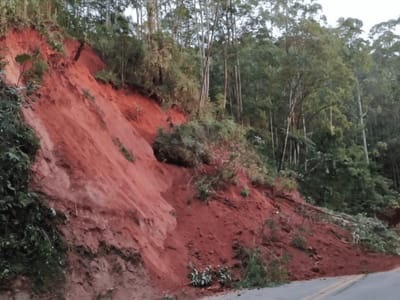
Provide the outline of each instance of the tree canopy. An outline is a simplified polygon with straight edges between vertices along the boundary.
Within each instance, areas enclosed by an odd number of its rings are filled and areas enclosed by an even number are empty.
[[[176,103],[198,118],[212,112],[216,118],[231,118],[245,127],[252,128],[251,135],[262,139],[264,145],[259,153],[277,172],[290,171],[295,173],[301,189],[310,200],[336,209],[354,213],[361,212],[374,213],[397,202],[400,188],[399,116],[400,110],[400,50],[399,19],[378,24],[372,28],[367,38],[361,19],[340,18],[335,26],[328,26],[321,5],[313,0],[111,0],[102,1],[86,0],[7,0],[0,3],[2,33],[18,21],[36,26],[45,31],[50,22],[57,23],[68,33],[92,45],[108,65],[100,76],[117,87],[133,86],[167,104]]]

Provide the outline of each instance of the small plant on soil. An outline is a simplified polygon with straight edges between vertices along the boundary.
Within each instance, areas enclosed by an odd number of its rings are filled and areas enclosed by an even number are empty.
[[[114,144],[118,147],[120,151],[129,162],[135,162],[135,157],[131,151],[125,147],[122,143],[118,138],[114,138],[113,141]]]
[[[269,236],[266,236],[264,237],[268,243],[274,243],[279,241],[279,236],[278,227],[279,227],[275,220],[271,218],[270,218],[265,221],[265,225],[268,227],[269,231]]]
[[[212,285],[216,280],[221,286],[230,287],[232,283],[232,278],[231,269],[225,266],[219,267],[215,269],[211,266],[209,266],[202,271],[199,271],[196,267],[191,267],[191,272],[188,276],[190,280],[193,287],[203,288]]]
[[[92,101],[96,100],[95,99],[95,97],[91,94],[90,90],[86,89],[84,89],[83,92],[84,97],[89,100]]]
[[[291,242],[292,246],[300,250],[305,251],[307,250],[307,239],[302,235],[298,233],[296,233]]]
[[[193,267],[191,273],[189,274],[189,278],[193,287],[201,288],[206,287],[211,285],[213,281],[213,274],[211,266],[206,267],[203,271],[200,271]]]
[[[220,284],[225,287],[230,287],[232,283],[232,276],[230,268],[226,267],[221,267],[216,271],[216,275]]]
[[[244,188],[246,189],[241,190],[240,195],[245,198],[249,197],[250,195],[250,190],[248,188]]]

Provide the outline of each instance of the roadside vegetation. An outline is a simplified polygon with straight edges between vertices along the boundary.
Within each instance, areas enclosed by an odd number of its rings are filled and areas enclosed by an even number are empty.
[[[4,82],[0,80],[0,214],[1,225],[0,232],[0,289],[4,289],[14,279],[22,275],[30,279],[34,288],[38,292],[44,292],[50,289],[58,289],[63,282],[65,262],[65,247],[56,225],[60,217],[54,209],[46,207],[42,196],[29,190],[30,168],[39,147],[39,142],[32,129],[24,124],[20,114],[21,99],[18,91],[5,86]]]

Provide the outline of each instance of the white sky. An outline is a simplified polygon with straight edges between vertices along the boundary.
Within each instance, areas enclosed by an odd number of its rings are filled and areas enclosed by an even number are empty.
[[[400,15],[400,0],[318,0],[315,1],[321,4],[323,8],[323,12],[327,19],[329,25],[335,26],[338,18],[343,17],[350,17],[362,20],[364,24],[364,30],[367,34],[371,27],[379,23],[392,19],[397,19]]]

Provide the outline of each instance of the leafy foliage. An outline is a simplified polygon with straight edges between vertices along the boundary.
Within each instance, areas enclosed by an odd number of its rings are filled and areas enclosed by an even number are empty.
[[[219,282],[221,286],[229,287],[232,282],[232,277],[230,268],[226,267],[221,267],[213,268],[212,266],[208,266],[202,271],[200,271],[194,267],[192,267],[192,271],[188,276],[190,280],[193,287],[202,288],[212,285],[215,280]]]
[[[95,78],[99,81],[106,84],[110,84],[115,87],[119,87],[120,86],[120,82],[115,73],[109,70],[101,70],[95,74]]]
[[[249,249],[240,246],[236,250],[236,254],[239,259],[241,259],[244,270],[244,275],[242,280],[237,285],[241,288],[260,288],[282,284],[288,281],[287,263],[289,258],[285,257],[281,259],[273,259],[267,265],[264,261],[259,250]]]
[[[199,271],[195,268],[192,269],[192,271],[189,276],[191,281],[191,285],[199,288],[206,287],[212,284],[213,278],[212,270],[211,266],[210,266],[201,271]]]
[[[20,107],[19,98],[16,91],[5,86],[3,82],[0,82],[0,164],[0,217],[2,225],[0,231],[0,283],[4,286],[17,276],[22,275],[29,277],[38,290],[49,288],[58,282],[62,282],[65,259],[65,250],[60,236],[55,226],[55,211],[48,208],[43,204],[40,196],[29,191],[29,175],[31,163],[39,146],[39,142],[32,130],[24,124],[20,115]]]
[[[318,205],[322,205],[330,208],[336,210],[354,214],[365,212],[371,214],[378,212],[383,208],[395,205],[399,196],[396,192],[390,189],[390,181],[379,174],[373,164],[368,165],[365,161],[363,151],[361,147],[354,145],[351,147],[344,147],[342,137],[339,135],[320,130],[319,135],[324,136],[323,140],[316,135],[316,139],[320,141],[317,148],[313,152],[316,157],[314,161],[309,162],[309,169],[303,176],[299,178],[301,191]]]
[[[300,250],[305,251],[307,250],[307,239],[302,235],[298,233],[297,232],[293,238],[292,242],[292,246]]]
[[[204,125],[206,125],[195,121],[174,127],[172,132],[168,133],[161,129],[159,131],[153,146],[154,152],[158,160],[161,161],[175,164],[187,167],[193,167],[203,163],[209,163],[211,159],[209,149],[208,133]]]
[[[396,232],[390,229],[381,221],[375,218],[368,217],[364,214],[359,214],[355,216],[348,215],[344,213],[336,213],[327,210],[327,220],[341,226],[351,232],[357,237],[359,244],[365,247],[369,250],[381,253],[400,255],[400,238]]]
[[[20,81],[22,77],[26,83],[27,89],[27,93],[28,95],[35,91],[39,87],[43,80],[43,78],[48,69],[48,65],[44,60],[41,55],[39,49],[36,49],[32,55],[27,53],[20,54],[15,57],[16,62],[20,64],[22,67],[21,73],[19,77],[18,84]],[[29,69],[27,69],[27,64],[30,63],[31,65]]]
[[[230,287],[232,283],[232,276],[230,268],[226,267],[220,267],[216,272],[218,280],[218,281],[222,286],[226,287]]]

